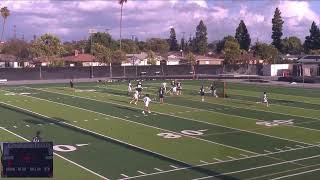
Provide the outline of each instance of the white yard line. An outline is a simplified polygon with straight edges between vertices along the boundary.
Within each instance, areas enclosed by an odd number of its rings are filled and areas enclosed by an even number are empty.
[[[70,160],[56,153],[53,154],[61,158],[66,161],[68,161],[68,162],[73,164],[93,174],[105,180],[107,180],[109,179],[105,177],[85,167]],[[9,133],[13,134],[13,135],[22,139],[28,142],[30,142],[29,140],[17,134],[2,127],[0,127],[0,129],[1,129],[8,132]]]
[[[261,179],[261,178],[275,175],[285,173],[294,171],[308,168],[319,166],[320,164],[314,164],[316,165],[311,165],[303,167],[296,168],[283,171],[273,173],[269,174],[267,174],[260,176],[253,177],[248,179],[248,180]]]
[[[315,158],[320,157],[320,155],[316,155],[314,156],[303,158],[287,161],[285,161],[277,163],[261,166],[250,168],[245,169],[231,172],[223,173],[218,175],[210,176],[203,177],[194,179],[194,180],[198,180],[207,179],[209,178],[222,176],[227,175],[238,173],[249,171],[253,170],[260,169],[268,167],[271,167],[284,164],[300,161],[304,160],[311,159]],[[317,170],[319,170],[318,168]]]
[[[246,130],[229,127],[218,124],[201,121],[195,119],[178,116],[173,115],[171,114],[167,114],[159,112],[157,112],[157,113],[174,117],[179,118],[180,118],[192,121],[208,124],[222,127],[232,129],[246,132],[250,133],[257,134],[270,137],[294,142],[302,144],[311,145],[313,144],[311,144],[302,142],[290,139],[283,138],[266,134],[259,133]],[[49,91],[41,90],[42,91],[59,94],[69,96],[81,98],[99,102],[102,102],[111,104],[118,105],[126,107],[130,107],[130,108],[142,110],[140,108],[132,107],[133,106],[128,106],[111,102],[108,102],[90,98],[86,97],[77,96],[61,93],[57,92],[53,92]],[[170,105],[177,106],[194,109],[199,110],[200,110],[200,109],[188,107],[187,106],[177,105],[170,104]],[[246,119],[245,117],[234,115],[229,115],[229,116],[233,116],[240,117]],[[215,112],[214,112],[206,110],[201,110],[202,111],[207,111],[213,113],[217,113]],[[228,115],[229,114],[220,113],[218,114],[222,114],[228,116]],[[252,119],[254,118],[247,118],[248,119]],[[253,119],[256,121],[258,119]],[[30,88],[33,89],[37,89],[35,88]],[[95,91],[94,93],[96,93]],[[28,97],[30,97],[29,95]]]
[[[320,171],[320,168],[316,169],[315,169],[307,171],[302,172],[289,175],[278,177],[270,180],[276,180],[285,178],[290,177],[296,176],[299,175],[308,173],[318,171]]]
[[[179,132],[175,132],[170,130],[164,129],[157,127],[140,123],[122,118],[105,114],[90,110],[81,108],[79,107],[69,105],[44,99],[30,96],[25,95],[21,95],[23,96],[49,102],[57,104],[83,110],[86,111],[91,112],[102,115],[107,116],[114,118],[121,119],[121,120],[137,124],[144,126],[161,130],[165,131],[170,132],[194,139],[195,139],[213,144],[214,144],[230,148],[235,149],[253,154],[257,154],[257,153],[250,151],[227,145],[204,139],[199,138],[194,136],[187,135]],[[57,94],[76,97],[84,99],[90,99],[88,100],[99,101],[92,99],[83,97],[75,96],[67,94],[60,93],[56,93]],[[119,105],[123,106],[124,105],[118,104],[115,105]],[[49,91],[47,92],[54,93],[56,92],[51,92]],[[162,114],[164,113],[161,113],[157,112],[157,113]],[[100,101],[106,103],[108,102]],[[112,104],[116,104],[114,103],[109,103]],[[123,107],[127,107],[129,106],[125,106]],[[168,114],[163,114],[166,115]]]
[[[57,120],[53,118],[36,112],[26,109],[13,105],[2,102],[0,102],[0,103],[4,104],[8,106],[11,106],[18,109],[29,112],[42,117],[56,121],[57,121],[62,124],[68,125],[69,126],[74,127],[81,130],[92,133],[93,134],[113,140],[117,142],[131,146],[144,151],[158,155],[162,157],[164,157],[168,159],[175,160],[173,161],[179,162],[184,164],[188,164],[188,163],[178,160],[175,159],[159,153],[149,150],[143,148],[126,142],[110,137],[93,131],[85,129],[86,128],[79,127],[75,125],[68,123]]]
[[[195,166],[189,167],[176,168],[175,166],[171,165],[169,166],[174,168],[173,170],[163,171],[164,172],[151,173],[147,175],[134,176],[129,178],[123,178],[126,179],[132,179],[142,177],[155,175],[165,173],[169,173],[171,172],[185,170],[194,168],[198,167],[202,167],[215,164],[221,164],[221,163],[237,161],[254,158],[258,157],[262,157],[277,154],[293,151],[294,151],[311,148],[318,147],[320,146],[318,145],[312,145],[314,146],[305,147],[294,149],[288,150],[281,152],[272,152],[270,153],[257,155],[243,158],[241,158],[234,160],[229,160],[223,161],[219,159],[215,158],[214,159],[219,162],[215,162],[207,164],[203,164]]]

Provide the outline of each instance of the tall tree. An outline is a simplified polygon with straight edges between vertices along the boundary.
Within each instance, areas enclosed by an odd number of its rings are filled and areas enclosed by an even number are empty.
[[[178,47],[179,49],[176,37],[176,33],[174,28],[171,28],[170,31],[169,43],[170,47],[170,51],[178,51]]]
[[[186,43],[185,45],[185,40],[183,36],[181,39],[180,46],[181,50],[185,51],[185,47]]]
[[[196,56],[191,52],[189,52],[186,56],[186,61],[187,59],[188,63],[190,63],[192,69],[193,75],[193,79],[195,79],[195,66],[197,65]]]
[[[271,64],[276,63],[276,61],[278,57],[278,50],[272,45],[270,45],[265,43],[261,43],[257,42],[253,47],[254,55],[260,57],[264,62],[265,63]]]
[[[151,65],[156,65],[156,61],[157,63],[156,58],[156,57],[155,53],[151,50],[150,49],[147,53],[147,63]]]
[[[121,10],[120,17],[120,52],[122,49],[122,43],[121,45],[122,37],[122,22],[123,10],[123,6],[125,2],[126,4],[127,0],[120,0],[118,1],[121,6],[120,12]]]
[[[112,63],[115,64],[121,64],[122,62],[126,62],[127,60],[126,53],[122,51],[118,50],[117,50],[113,52],[112,55]]]
[[[273,40],[272,45],[274,45],[280,52],[281,48],[281,38],[283,34],[282,32],[283,26],[284,21],[282,19],[280,10],[277,7],[275,10],[274,16],[272,20],[272,36],[271,36]]]
[[[224,64],[233,64],[237,63],[237,59],[241,52],[240,50],[240,46],[238,42],[235,38],[231,37],[225,41],[223,50],[225,54],[224,57]]]
[[[241,49],[248,51],[250,47],[251,41],[251,39],[246,26],[243,20],[241,20],[238,27],[237,26],[235,37],[237,40],[240,46],[240,50]]]
[[[147,49],[160,54],[162,57],[167,58],[168,50],[169,52],[170,47],[167,41],[167,40],[162,39],[158,38],[150,38],[152,39],[148,39],[146,43],[147,43]]]
[[[301,54],[301,53],[303,50],[303,45],[302,47],[301,41],[298,37],[292,36],[291,37],[287,37],[282,40],[282,44],[281,47],[282,47],[281,52],[284,54],[292,54],[297,55]]]
[[[2,9],[1,7],[0,13],[1,11],[1,15],[3,19],[2,31],[1,36],[0,42],[1,41],[2,43],[3,37],[3,36],[5,28],[5,24],[7,19],[10,15],[10,12],[8,8],[7,7],[3,7]]]
[[[33,57],[45,57],[48,61],[52,61],[59,57],[63,54],[64,50],[59,38],[55,36],[48,34],[44,34],[38,38],[31,44],[30,51]]]
[[[202,20],[201,20],[199,24],[196,29],[196,35],[195,39],[196,47],[196,52],[203,55],[206,53],[207,49],[207,28]]]
[[[97,60],[101,63],[108,64],[112,63],[112,53],[111,49],[104,46],[98,43],[94,43],[96,44],[93,44],[93,48],[92,52],[96,59]]]
[[[312,22],[312,24],[310,30],[310,35],[308,36],[306,36],[304,44],[304,48],[306,53],[309,53],[310,51],[311,50],[320,49],[320,31],[318,27],[315,22]]]
[[[122,51],[123,51],[129,54],[139,53],[140,52],[138,44],[133,40],[129,39],[123,39],[122,42]]]
[[[109,48],[114,51],[117,49],[118,45],[117,41],[116,41],[112,38],[110,34],[102,32],[98,32],[93,34],[88,38],[86,50],[88,53],[92,47],[91,44],[92,42],[92,45],[96,43],[98,43],[108,48]]]
[[[29,49],[29,44],[25,41],[18,39],[11,39],[5,43],[1,51],[1,53],[6,54],[14,55],[15,56],[19,59],[28,59],[30,54]]]

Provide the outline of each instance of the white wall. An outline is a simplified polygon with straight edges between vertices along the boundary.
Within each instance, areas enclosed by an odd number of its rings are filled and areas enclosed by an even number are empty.
[[[277,76],[279,71],[282,70],[292,70],[292,65],[290,64],[272,64],[270,65],[264,65],[263,68],[263,75],[266,76]]]

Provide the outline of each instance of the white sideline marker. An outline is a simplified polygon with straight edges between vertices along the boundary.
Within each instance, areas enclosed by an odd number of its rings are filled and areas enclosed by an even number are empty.
[[[75,123],[77,123],[77,121],[72,121]]]
[[[89,120],[83,120],[87,122]]]
[[[76,144],[76,146],[80,147],[90,145],[88,144]]]
[[[128,178],[130,177],[124,174],[122,174],[120,175],[126,178]]]
[[[204,132],[208,130],[209,129],[205,129],[201,130],[199,130],[197,131]]]
[[[278,151],[282,151],[282,150],[278,148],[273,148]]]
[[[297,145],[296,146],[301,148],[305,146]]]
[[[222,160],[215,158],[213,159],[219,162],[224,162]]]
[[[226,156],[229,158],[233,160],[235,159],[237,159],[231,156]]]
[[[153,168],[156,170],[160,172],[164,171],[158,168]]]
[[[26,127],[30,127],[30,125],[26,125]]]
[[[100,119],[93,119],[97,121],[98,120]]]
[[[210,164],[208,162],[201,160],[200,161],[200,162],[206,164]]]
[[[139,172],[141,174],[146,175],[146,173],[141,171],[136,171]]]
[[[243,154],[239,154],[241,155],[239,156],[248,157],[248,155]]]
[[[12,126],[15,128],[17,128],[17,126]]]
[[[264,152],[271,153],[271,151],[265,150],[264,151]]]
[[[125,118],[129,118],[129,116],[124,116]]]
[[[169,166],[175,169],[177,169],[179,168],[173,165],[171,165]]]

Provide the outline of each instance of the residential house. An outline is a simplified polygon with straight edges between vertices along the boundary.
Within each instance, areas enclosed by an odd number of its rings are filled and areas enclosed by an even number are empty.
[[[27,67],[29,66],[29,62],[24,60],[20,60],[15,56],[7,54],[0,54],[0,68],[20,68]]]
[[[75,50],[75,54],[72,56],[67,56],[62,58],[64,62],[65,66],[73,67],[78,66],[82,66],[86,67],[91,66],[100,66],[104,65],[104,64],[97,61],[96,60],[94,56],[90,54],[83,53],[79,53],[79,51],[77,50]]]
[[[126,54],[127,58],[127,62],[122,62],[121,66],[139,66],[148,65],[147,61],[147,55],[148,57],[147,53],[143,52],[139,53],[141,54]]]
[[[224,59],[218,57],[202,56],[198,55],[200,56],[196,56],[196,60],[199,65],[219,65],[223,64]]]

